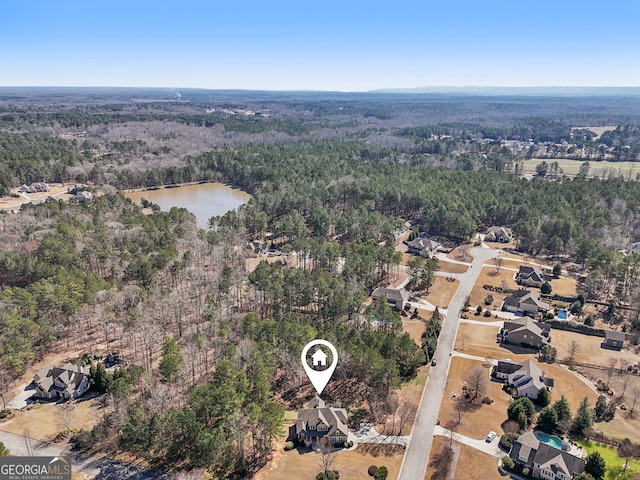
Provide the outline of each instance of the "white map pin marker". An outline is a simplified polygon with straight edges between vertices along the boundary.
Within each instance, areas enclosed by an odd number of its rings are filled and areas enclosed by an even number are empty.
[[[304,369],[307,374],[309,379],[319,395],[320,395],[326,386],[335,370],[338,360],[338,356],[336,348],[328,341],[318,339],[310,342],[304,347],[301,355],[301,359]],[[307,363],[307,354],[312,347],[317,345],[321,345],[330,349],[333,359],[331,365],[327,368],[323,370],[315,370]],[[314,366],[326,366],[327,355],[318,347],[314,352],[312,356]]]

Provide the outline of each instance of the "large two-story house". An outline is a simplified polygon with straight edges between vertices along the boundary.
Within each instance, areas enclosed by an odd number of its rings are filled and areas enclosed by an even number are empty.
[[[297,414],[298,418],[295,427],[295,433],[298,440],[308,447],[315,448],[317,441],[322,437],[328,437],[332,445],[340,445],[345,443],[348,437],[347,416],[346,410],[338,405],[334,407],[326,407],[325,402],[317,395],[308,403],[308,408],[298,410]]]
[[[545,388],[550,392],[554,385],[554,379],[546,377],[544,371],[532,360],[528,359],[520,363],[515,363],[510,360],[500,360],[495,368],[495,377],[514,387],[517,393],[517,397],[526,397],[535,400],[537,399],[541,388]]]
[[[505,298],[503,305],[503,310],[519,313],[528,313],[535,314],[541,311],[546,313],[550,308],[548,303],[541,301],[539,292],[535,291],[531,291],[524,289],[518,289],[509,296]]]
[[[52,399],[70,399],[79,397],[89,389],[90,369],[88,366],[81,366],[68,363],[61,367],[52,366],[50,365],[37,372],[33,382],[36,388],[33,397]]]
[[[534,266],[522,265],[519,270],[516,276],[516,280],[518,284],[531,287],[532,286],[537,287],[541,287],[546,280],[544,275],[542,271],[538,268]]]
[[[563,449],[559,449],[538,440],[533,431],[528,431],[519,437],[514,441],[509,454],[510,458],[518,465],[529,470],[529,474],[534,478],[538,478],[546,480],[569,480],[582,473],[585,467],[585,460]]]
[[[425,257],[430,258],[434,256],[440,246],[440,244],[426,237],[421,236],[409,241],[405,242],[407,246],[408,253]]]
[[[505,321],[501,330],[500,329],[501,342],[519,345],[524,345],[539,349],[544,345],[551,342],[550,325],[545,323],[535,321],[531,317],[525,316],[524,317],[516,318],[509,321]]]

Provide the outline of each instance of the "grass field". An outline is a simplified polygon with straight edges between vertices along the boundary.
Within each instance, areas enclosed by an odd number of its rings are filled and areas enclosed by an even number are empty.
[[[430,289],[428,296],[423,296],[424,299],[434,305],[441,308],[447,308],[453,297],[459,285],[459,281],[455,280],[451,282],[447,281],[446,277],[437,276],[433,285]]]
[[[584,441],[586,442],[577,442],[586,449],[589,454],[595,451],[599,452],[605,460],[608,470],[612,467],[616,467],[624,465],[625,459],[618,456],[616,450],[610,447]],[[636,459],[629,459],[628,465],[632,473],[640,473],[640,460]]]
[[[439,265],[440,267],[438,271],[448,273],[464,273],[468,270],[468,266],[454,263],[445,261],[439,260]]]
[[[476,368],[481,368],[486,372],[487,386],[487,395],[495,402],[490,405],[480,404],[473,410],[464,414],[461,423],[457,428],[457,432],[466,436],[482,440],[490,430],[501,431],[500,426],[506,419],[506,409],[512,398],[502,390],[502,384],[489,381],[490,369],[482,362],[459,357],[453,357],[448,375],[450,379],[444,391],[443,399],[439,414],[441,425],[445,426],[448,422],[453,421],[457,422],[456,399],[454,395],[459,396],[462,392],[462,388],[470,372]]]
[[[15,417],[8,421],[0,424],[0,429],[7,432],[23,435],[25,431],[28,431],[32,438],[42,441],[50,441],[60,432],[65,429],[58,411],[59,406],[52,403],[47,403],[31,409],[23,411],[15,411]],[[99,406],[96,398],[84,401],[76,402],[76,406],[71,415],[71,429],[78,429],[82,428],[89,429],[95,425],[99,419]]]
[[[403,331],[409,334],[419,347],[422,345],[422,341],[421,337],[425,330],[425,323],[420,319],[402,319],[403,327]]]
[[[640,172],[640,162],[621,162],[599,161],[590,161],[590,165],[589,176],[600,176],[603,171],[614,170],[616,174],[620,173],[626,176],[631,172],[632,179],[636,174]],[[543,161],[550,163],[554,162],[558,162],[559,166],[565,174],[576,175],[579,171],[580,166],[585,160],[559,159],[546,159],[535,158],[523,161],[523,171],[527,173],[535,173],[536,166]]]
[[[456,340],[456,349],[467,354],[498,360],[509,358],[515,362],[521,362],[527,359],[532,359],[537,362],[537,355],[533,353],[519,353],[500,346],[495,341],[495,337],[498,331],[497,327],[460,323]],[[553,402],[562,395],[566,396],[573,410],[575,409],[583,397],[587,396],[592,406],[594,405],[597,395],[584,381],[575,374],[562,365],[541,363],[540,365],[548,377],[555,379],[555,386],[551,395]],[[464,381],[466,373],[462,370],[463,377],[458,378],[459,382]],[[552,342],[556,347],[560,347],[555,338]],[[598,428],[604,429],[605,423],[599,423]],[[552,338],[559,331],[552,329]],[[584,338],[595,338],[577,334]],[[451,374],[451,383],[455,377]],[[559,351],[558,358],[562,358]],[[479,434],[475,438],[482,438]],[[571,332],[560,332],[563,334]]]
[[[342,478],[352,480],[370,480],[367,470],[370,465],[385,466],[389,469],[388,479],[393,480],[397,479],[401,462],[404,452],[404,448],[396,447],[388,452],[383,452],[375,446],[362,445],[353,451],[338,451],[331,468],[340,472]],[[280,459],[279,465],[267,474],[265,480],[271,480],[312,479],[321,471],[319,454],[312,452],[300,454],[296,449],[283,453]]]
[[[486,290],[483,287],[485,284],[503,288],[516,289],[519,287],[514,279],[515,272],[514,271],[501,268],[499,273],[494,266],[489,266],[487,263],[483,268],[470,295],[470,304],[472,309],[481,304],[485,309],[484,300],[490,293],[494,297],[493,308],[498,309],[502,303],[506,295]]]

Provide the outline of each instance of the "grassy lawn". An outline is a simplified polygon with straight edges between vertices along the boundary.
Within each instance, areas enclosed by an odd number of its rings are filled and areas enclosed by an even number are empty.
[[[569,347],[572,341],[579,343],[579,350],[575,356],[575,361],[586,363],[595,364],[603,366],[607,366],[609,358],[624,359],[629,360],[631,364],[637,363],[639,359],[638,355],[625,349],[619,351],[603,349],[601,347],[602,338],[573,332],[552,329],[551,333],[552,343],[557,349],[557,358],[562,359],[567,357],[569,353]],[[603,371],[602,375],[605,375]]]
[[[497,470],[498,460],[496,457],[484,453],[466,445],[458,444],[460,451],[460,457],[456,467],[455,478],[467,480],[479,480],[500,479],[502,478]]]
[[[499,308],[506,295],[483,289],[483,285],[490,285],[496,287],[515,289],[519,288],[518,284],[514,281],[515,271],[500,268],[499,273],[496,269],[494,265],[486,264],[483,268],[470,295],[470,304],[472,309],[480,305],[484,307],[484,300],[490,293],[494,298],[494,305]]]
[[[464,244],[457,247],[452,250],[447,256],[450,260],[461,261],[468,263],[473,263],[473,258],[468,252],[472,247],[473,249],[473,244],[469,243],[470,244]],[[464,250],[468,251],[465,256]]]
[[[408,333],[418,346],[422,345],[421,337],[425,330],[425,324],[423,320],[419,319],[406,319],[402,318],[403,328],[403,332]]]
[[[577,442],[584,447],[589,454],[595,451],[599,452],[605,460],[607,467],[607,471],[611,467],[621,466],[625,464],[625,459],[618,456],[617,452],[614,448],[585,441],[583,442]],[[636,473],[640,473],[640,460],[630,458],[628,464],[632,472]]]
[[[589,176],[599,176],[604,170],[613,169],[616,173],[620,171],[626,175],[631,170],[633,175],[640,170],[640,164],[637,162],[621,162],[599,161],[589,161],[590,165]],[[578,173],[580,166],[586,160],[556,159],[542,159],[534,158],[523,162],[523,172],[535,172],[535,167],[544,160],[549,163],[558,162],[559,166],[565,174],[574,175]]]
[[[468,270],[468,266],[463,265],[445,261],[439,260],[440,272],[451,273],[464,273]]]
[[[23,411],[15,411],[15,417],[6,422],[0,424],[0,429],[7,432],[22,435],[28,431],[32,438],[43,441],[50,441],[60,432],[64,430],[64,427],[56,405],[52,403],[47,403],[31,409]],[[99,410],[98,399],[91,399],[85,401],[75,402],[76,407],[71,414],[71,429],[90,429],[99,421]]]
[[[495,342],[495,336],[498,331],[497,327],[460,323],[455,346],[456,350],[472,355],[498,360],[509,358],[515,362],[521,362],[527,359],[532,359],[537,362],[537,354],[528,350],[524,353],[520,353],[520,350],[504,348]],[[575,374],[560,364],[553,364],[539,363],[548,378],[555,378],[555,386],[551,395],[553,401],[559,399],[561,395],[565,395],[574,412],[584,395],[588,397],[593,407],[598,395]],[[559,344],[554,335],[557,331],[552,330],[552,343],[559,349]],[[599,423],[598,428],[604,429],[613,422]],[[463,369],[459,382],[463,381],[466,374]],[[506,407],[502,410],[503,416],[501,421],[506,419]],[[482,438],[481,431],[474,438]],[[491,398],[497,401],[497,397],[490,394]],[[451,384],[455,377],[451,375]],[[454,362],[462,359],[453,358]],[[452,373],[454,370],[454,363],[452,363]],[[582,337],[595,338],[582,335]],[[618,411],[616,417],[622,412]],[[487,407],[483,406],[480,411]],[[474,367],[470,365],[469,370]],[[558,357],[562,358],[559,352]]]
[[[437,276],[434,283],[430,289],[429,293],[424,299],[434,305],[441,308],[447,308],[453,297],[459,285],[459,280],[447,281],[446,277]]]
[[[388,467],[389,472],[388,479],[393,480],[397,479],[404,452],[403,448],[397,447],[381,446],[364,444],[353,451],[338,451],[331,468],[340,472],[342,478],[352,480],[370,480],[367,471],[368,467],[372,465]],[[314,452],[300,453],[295,449],[283,454],[278,465],[266,475],[265,480],[313,479],[320,470],[320,455]]]
[[[483,439],[491,429],[499,433],[501,424],[506,418],[506,410],[511,398],[508,394],[502,391],[502,384],[489,381],[490,369],[482,362],[459,357],[453,357],[449,371],[449,380],[444,391],[443,399],[438,418],[443,427],[450,421],[457,421],[457,414],[456,409],[457,399],[453,397],[461,395],[463,385],[471,371],[475,368],[481,368],[485,371],[487,380],[487,394],[495,403],[487,405],[479,403],[474,410],[464,413],[461,423],[457,428],[457,432],[466,436],[478,439]]]

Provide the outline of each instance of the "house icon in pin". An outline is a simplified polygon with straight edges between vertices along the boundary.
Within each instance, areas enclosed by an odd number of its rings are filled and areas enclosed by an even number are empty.
[[[317,348],[313,355],[311,356],[312,360],[313,366],[326,366],[327,362],[327,356],[321,348]]]

